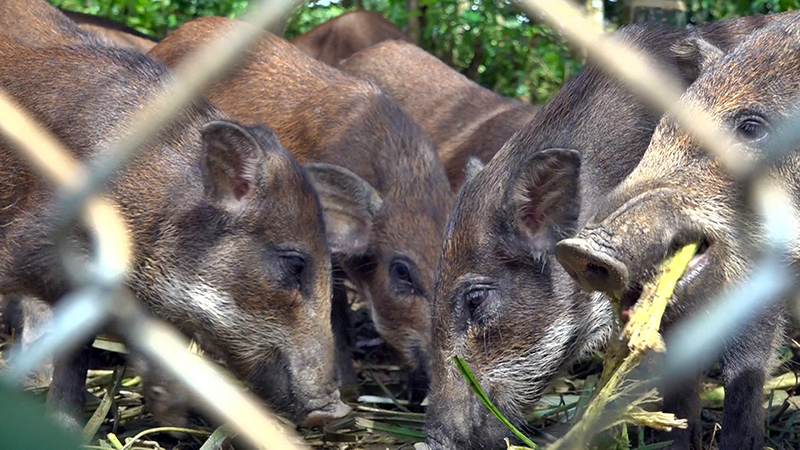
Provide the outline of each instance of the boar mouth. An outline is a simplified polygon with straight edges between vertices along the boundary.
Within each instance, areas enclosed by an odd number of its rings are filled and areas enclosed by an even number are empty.
[[[675,287],[672,302],[691,284],[711,265],[712,259],[710,255],[710,251],[712,244],[710,240],[704,237],[700,240],[700,244],[695,254],[688,264],[684,273],[678,281]],[[627,323],[630,320],[633,309],[638,302],[642,294],[644,282],[635,282],[623,294],[620,303],[620,315],[623,323]],[[674,250],[679,248],[689,242],[684,242],[681,244],[675,244],[669,247]],[[651,277],[655,277],[654,273]]]
[[[341,401],[337,398],[329,404],[317,409],[308,412],[304,420],[300,424],[301,427],[316,427],[324,425],[334,420],[345,416],[353,409]]]

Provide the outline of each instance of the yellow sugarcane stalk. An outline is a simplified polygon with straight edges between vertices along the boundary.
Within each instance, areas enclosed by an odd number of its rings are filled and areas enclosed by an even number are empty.
[[[687,428],[687,421],[668,413],[644,411],[636,402],[621,410],[614,411],[612,416],[603,413],[610,402],[616,398],[620,384],[625,378],[642,360],[647,351],[663,352],[665,348],[664,343],[659,331],[663,314],[677,284],[698,249],[698,244],[694,243],[685,246],[660,264],[658,274],[654,280],[645,284],[641,297],[635,306],[629,321],[612,340],[604,358],[604,368],[599,389],[587,407],[582,418],[566,435],[549,447],[551,449],[571,449],[586,448],[594,434],[619,424],[626,422],[658,429]],[[615,300],[618,311],[619,297]],[[653,392],[645,394],[645,397],[651,396]]]

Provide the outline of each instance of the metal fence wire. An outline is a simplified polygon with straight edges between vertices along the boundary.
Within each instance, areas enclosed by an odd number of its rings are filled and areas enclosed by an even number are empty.
[[[266,28],[298,3],[291,0],[253,1],[241,20],[254,26],[238,28],[191,55],[174,70],[173,81],[164,87],[161,95],[153,96],[134,119],[131,135],[103,153],[101,160],[92,163],[92,172],[71,157],[68,150],[0,91],[0,132],[41,176],[49,180],[61,194],[63,201],[55,236],[63,240],[75,218],[80,218],[92,232],[91,270],[70,273],[82,279],[81,288],[69,294],[54,308],[52,329],[22,354],[17,355],[1,378],[7,383],[19,384],[30,370],[57,353],[70,351],[111,322],[130,346],[143,354],[184,384],[213,415],[256,448],[273,449],[305,448],[298,436],[280,424],[260,401],[238,388],[209,362],[188,352],[187,340],[171,327],[146,315],[125,285],[132,249],[127,230],[112,204],[100,194],[104,182],[132,158],[136,150],[230,66],[258,37],[258,30]],[[669,351],[663,377],[679,377],[684,369],[708,363],[719,351],[725,341],[744,325],[757,309],[783,298],[796,281],[783,262],[797,231],[788,217],[799,217],[788,192],[765,178],[758,169],[791,149],[800,136],[800,118],[792,118],[784,129],[793,130],[774,151],[760,162],[753,162],[733,146],[734,136],[720,129],[707,112],[681,104],[682,84],[656,66],[649,56],[607,34],[573,5],[563,0],[519,0],[518,5],[529,17],[544,20],[573,45],[657,109],[666,111],[742,184],[754,210],[761,214],[768,239],[768,249],[748,280],[716,301],[709,315],[684,321],[667,337]]]

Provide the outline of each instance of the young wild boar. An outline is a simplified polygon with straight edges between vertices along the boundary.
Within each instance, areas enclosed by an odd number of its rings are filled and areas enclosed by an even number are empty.
[[[510,137],[531,120],[537,110],[533,105],[506,98],[482,87],[451,68],[432,55],[412,44],[396,41],[389,41],[370,47],[341,62],[338,67],[346,73],[373,81],[410,115],[429,135],[447,171],[448,177],[454,189],[458,189],[463,183],[468,160],[473,156],[487,163]]]
[[[688,315],[707,310],[709,302],[730,286],[747,278],[765,244],[761,222],[740,191],[740,187],[718,162],[702,150],[693,137],[679,128],[668,115],[661,121],[639,165],[613,192],[576,236],[558,244],[556,255],[568,272],[589,290],[622,292],[623,314],[636,303],[641,293],[641,286],[654,276],[658,262],[676,248],[689,242],[700,242],[701,246],[677,285],[664,319],[665,328]],[[700,41],[694,47],[697,60],[715,61],[685,93],[683,101],[710,111],[721,125],[738,136],[737,148],[757,160],[779,134],[778,125],[787,118],[797,116],[800,90],[800,15],[788,14],[769,27],[754,34],[725,56],[712,42]],[[763,384],[782,336],[783,312],[779,305],[755,313],[749,324],[727,343],[720,360],[725,392],[720,449],[760,449],[764,447]],[[766,174],[790,189],[796,205],[800,199],[800,158],[795,151],[766,168]],[[677,392],[670,406],[677,413],[698,421],[700,412],[696,386],[689,386],[688,392]],[[678,440],[684,447],[701,448],[699,425]],[[789,255],[792,266],[800,262],[797,252]]]
[[[475,177],[464,185],[453,208],[436,277],[433,305],[431,402],[427,414],[428,443],[435,449],[498,448],[509,433],[472,394],[450,359],[455,354],[465,359],[493,402],[517,425],[551,380],[575,358],[602,343],[609,333],[611,308],[601,295],[586,295],[553,258],[554,244],[570,235],[596,211],[599,201],[633,170],[646,149],[660,116],[616,81],[590,65],[567,84]],[[675,31],[653,26],[630,26],[619,31],[615,37],[647,51],[663,68],[691,83],[704,66],[691,52],[694,42],[690,37],[697,32],[721,48],[729,48],[753,30],[766,24],[773,17],[752,17],[699,26],[693,31]]]
[[[59,10],[43,0],[1,0],[0,5],[0,32],[10,34],[26,44],[42,47],[58,45],[106,45],[105,41],[96,36],[83,31]]]
[[[370,302],[377,329],[390,345],[399,350],[412,370],[425,370],[430,331],[429,299],[435,262],[441,247],[442,234],[453,198],[443,167],[423,131],[374,85],[348,76],[333,68],[310,58],[285,41],[265,32],[263,37],[244,58],[238,69],[207,91],[208,98],[216,105],[239,120],[246,122],[264,122],[274,129],[287,149],[306,167],[318,190],[325,214],[329,245]],[[242,24],[218,17],[204,17],[185,24],[171,33],[151,51],[151,55],[174,64],[194,48]]]
[[[2,0],[0,4],[0,31],[14,35],[18,39],[27,44],[40,47],[65,45],[105,46],[134,49],[145,54],[155,43],[124,31],[136,32],[110,20],[72,12],[63,12],[43,0]],[[65,13],[86,22],[79,25],[69,18]],[[113,29],[114,25],[122,30]]]
[[[357,52],[383,41],[392,40],[404,41],[412,43],[411,38],[379,13],[365,10],[357,10],[344,13],[321,24],[309,31],[290,40],[292,44],[311,57],[317,60],[333,66]]]
[[[97,35],[117,47],[137,50],[143,53],[147,53],[157,43],[147,36],[121,23],[102,17],[70,11],[62,10],[62,13],[78,25],[80,29],[87,33]]]
[[[295,420],[317,423],[343,415],[349,409],[340,401],[334,378],[333,339],[330,327],[331,270],[320,204],[312,185],[293,157],[283,149],[273,131],[263,126],[242,126],[204,100],[199,100],[177,117],[108,184],[107,193],[127,223],[136,252],[129,281],[130,288],[155,315],[170,322],[224,359],[232,371],[274,407]],[[0,88],[67,145],[79,159],[88,161],[128,133],[127,121],[169,77],[167,69],[143,55],[119,49],[72,47],[32,48],[5,34],[0,37]],[[53,189],[30,170],[5,142],[0,147],[0,173],[5,187],[0,195],[0,293],[26,293],[52,304],[72,288],[48,233],[58,211]],[[57,363],[49,400],[76,419],[81,417],[87,361],[83,351],[71,360]]]

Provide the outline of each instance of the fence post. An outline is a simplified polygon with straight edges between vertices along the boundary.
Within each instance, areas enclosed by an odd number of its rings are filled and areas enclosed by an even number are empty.
[[[623,21],[626,23],[659,23],[676,28],[682,28],[686,26],[687,22],[687,11],[688,9],[684,0],[626,0],[623,10]]]

